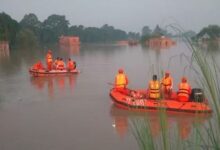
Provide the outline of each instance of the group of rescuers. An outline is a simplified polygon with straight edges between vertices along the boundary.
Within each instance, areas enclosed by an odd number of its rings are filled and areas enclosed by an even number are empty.
[[[171,98],[172,94],[173,79],[172,78],[169,72],[165,72],[165,75],[161,81],[160,82],[157,78],[157,75],[153,75],[152,81],[151,79],[148,86],[147,94],[147,97],[150,99],[159,99],[162,97],[162,93],[165,98]],[[188,102],[190,97],[191,91],[191,87],[187,81],[186,77],[182,77],[182,79],[180,83],[179,83],[177,95],[177,100],[181,102]],[[114,88],[120,92],[125,93],[130,93],[131,95],[131,91],[127,89],[128,81],[128,79],[126,75],[123,70],[124,69],[120,69],[119,68],[118,73],[115,78],[115,81]],[[135,92],[135,93],[136,95],[141,93]]]
[[[69,58],[67,62],[66,69],[65,67],[65,63],[62,58],[57,57],[53,62],[53,60],[52,51],[50,50],[49,49],[46,55],[46,63],[47,67],[46,69],[47,71],[56,70],[62,70],[67,69],[69,71],[76,69],[76,62],[72,60]],[[42,69],[44,68],[41,62],[37,62],[39,63],[35,64],[36,67],[34,68],[38,69]]]

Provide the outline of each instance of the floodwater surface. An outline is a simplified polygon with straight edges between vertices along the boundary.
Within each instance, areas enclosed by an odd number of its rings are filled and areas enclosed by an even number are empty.
[[[184,43],[178,41],[176,46],[165,49],[151,49],[138,46],[120,46],[107,44],[91,45],[83,45],[79,48],[75,47],[68,49],[52,48],[54,58],[60,56],[66,60],[70,57],[77,62],[77,66],[81,73],[76,75],[66,76],[40,77],[31,77],[28,72],[28,68],[40,59],[43,63],[48,48],[34,49],[29,48],[19,49],[13,49],[6,55],[0,57],[0,150],[57,150],[65,149],[86,150],[96,150],[100,149],[107,150],[117,149],[124,150],[131,150],[138,149],[138,145],[130,129],[130,119],[135,118],[141,118],[145,117],[145,113],[135,113],[119,109],[113,105],[109,92],[118,69],[123,68],[129,79],[129,87],[135,89],[146,89],[149,81],[154,73],[161,77],[161,71],[169,70],[174,79],[174,90],[183,75],[187,76],[192,86],[196,87],[196,75],[190,67],[188,61],[191,55],[191,52]],[[190,137],[192,131],[194,119],[192,115],[177,113],[168,115],[168,121],[169,127],[178,126],[180,139],[185,140]],[[151,126],[153,136],[156,140],[161,133],[160,130],[158,116],[153,112],[149,112]],[[203,118],[200,124],[204,124],[209,118]]]

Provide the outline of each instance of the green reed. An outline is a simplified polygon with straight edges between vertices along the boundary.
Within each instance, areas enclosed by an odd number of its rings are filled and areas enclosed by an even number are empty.
[[[166,110],[159,110],[159,114],[158,116],[160,120],[161,136],[160,140],[155,141],[152,135],[149,124],[149,120],[147,116],[142,120],[131,120],[130,125],[131,123],[131,129],[134,136],[141,150],[147,150],[162,149],[166,150],[171,149],[193,149],[191,150],[199,149],[197,150],[204,149],[214,149],[219,150],[220,148],[220,90],[219,79],[220,71],[220,67],[211,56],[209,57],[205,54],[203,52],[196,43],[194,43],[186,37],[182,36],[182,38],[185,42],[190,50],[192,51],[192,55],[190,61],[189,59],[190,68],[194,71],[196,75],[196,79],[199,84],[203,89],[210,105],[212,106],[213,112],[213,117],[212,121],[209,121],[208,124],[201,126],[197,123],[194,124],[194,129],[192,135],[188,140],[184,141],[179,138],[176,134],[171,136],[169,130],[167,126],[167,119]],[[182,34],[184,30],[180,26],[176,25],[169,25],[168,27],[172,28],[173,30]],[[178,133],[176,128],[173,128],[176,132],[174,133]]]

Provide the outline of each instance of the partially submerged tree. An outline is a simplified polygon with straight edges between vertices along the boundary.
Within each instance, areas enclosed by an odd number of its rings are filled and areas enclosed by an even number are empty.
[[[10,44],[14,44],[15,42],[16,35],[19,29],[19,25],[17,21],[14,20],[8,15],[3,12],[4,13],[0,13],[0,40],[4,40],[9,41]]]

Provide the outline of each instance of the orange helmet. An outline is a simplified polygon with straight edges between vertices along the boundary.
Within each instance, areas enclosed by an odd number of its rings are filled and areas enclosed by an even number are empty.
[[[186,77],[182,77],[182,82],[185,82],[183,83],[187,82],[187,78]]]
[[[118,73],[123,73],[124,71],[121,67],[118,71]]]
[[[48,53],[52,53],[52,52],[49,48]]]
[[[169,75],[171,74],[167,71],[166,70],[165,75],[169,76],[167,75]]]

